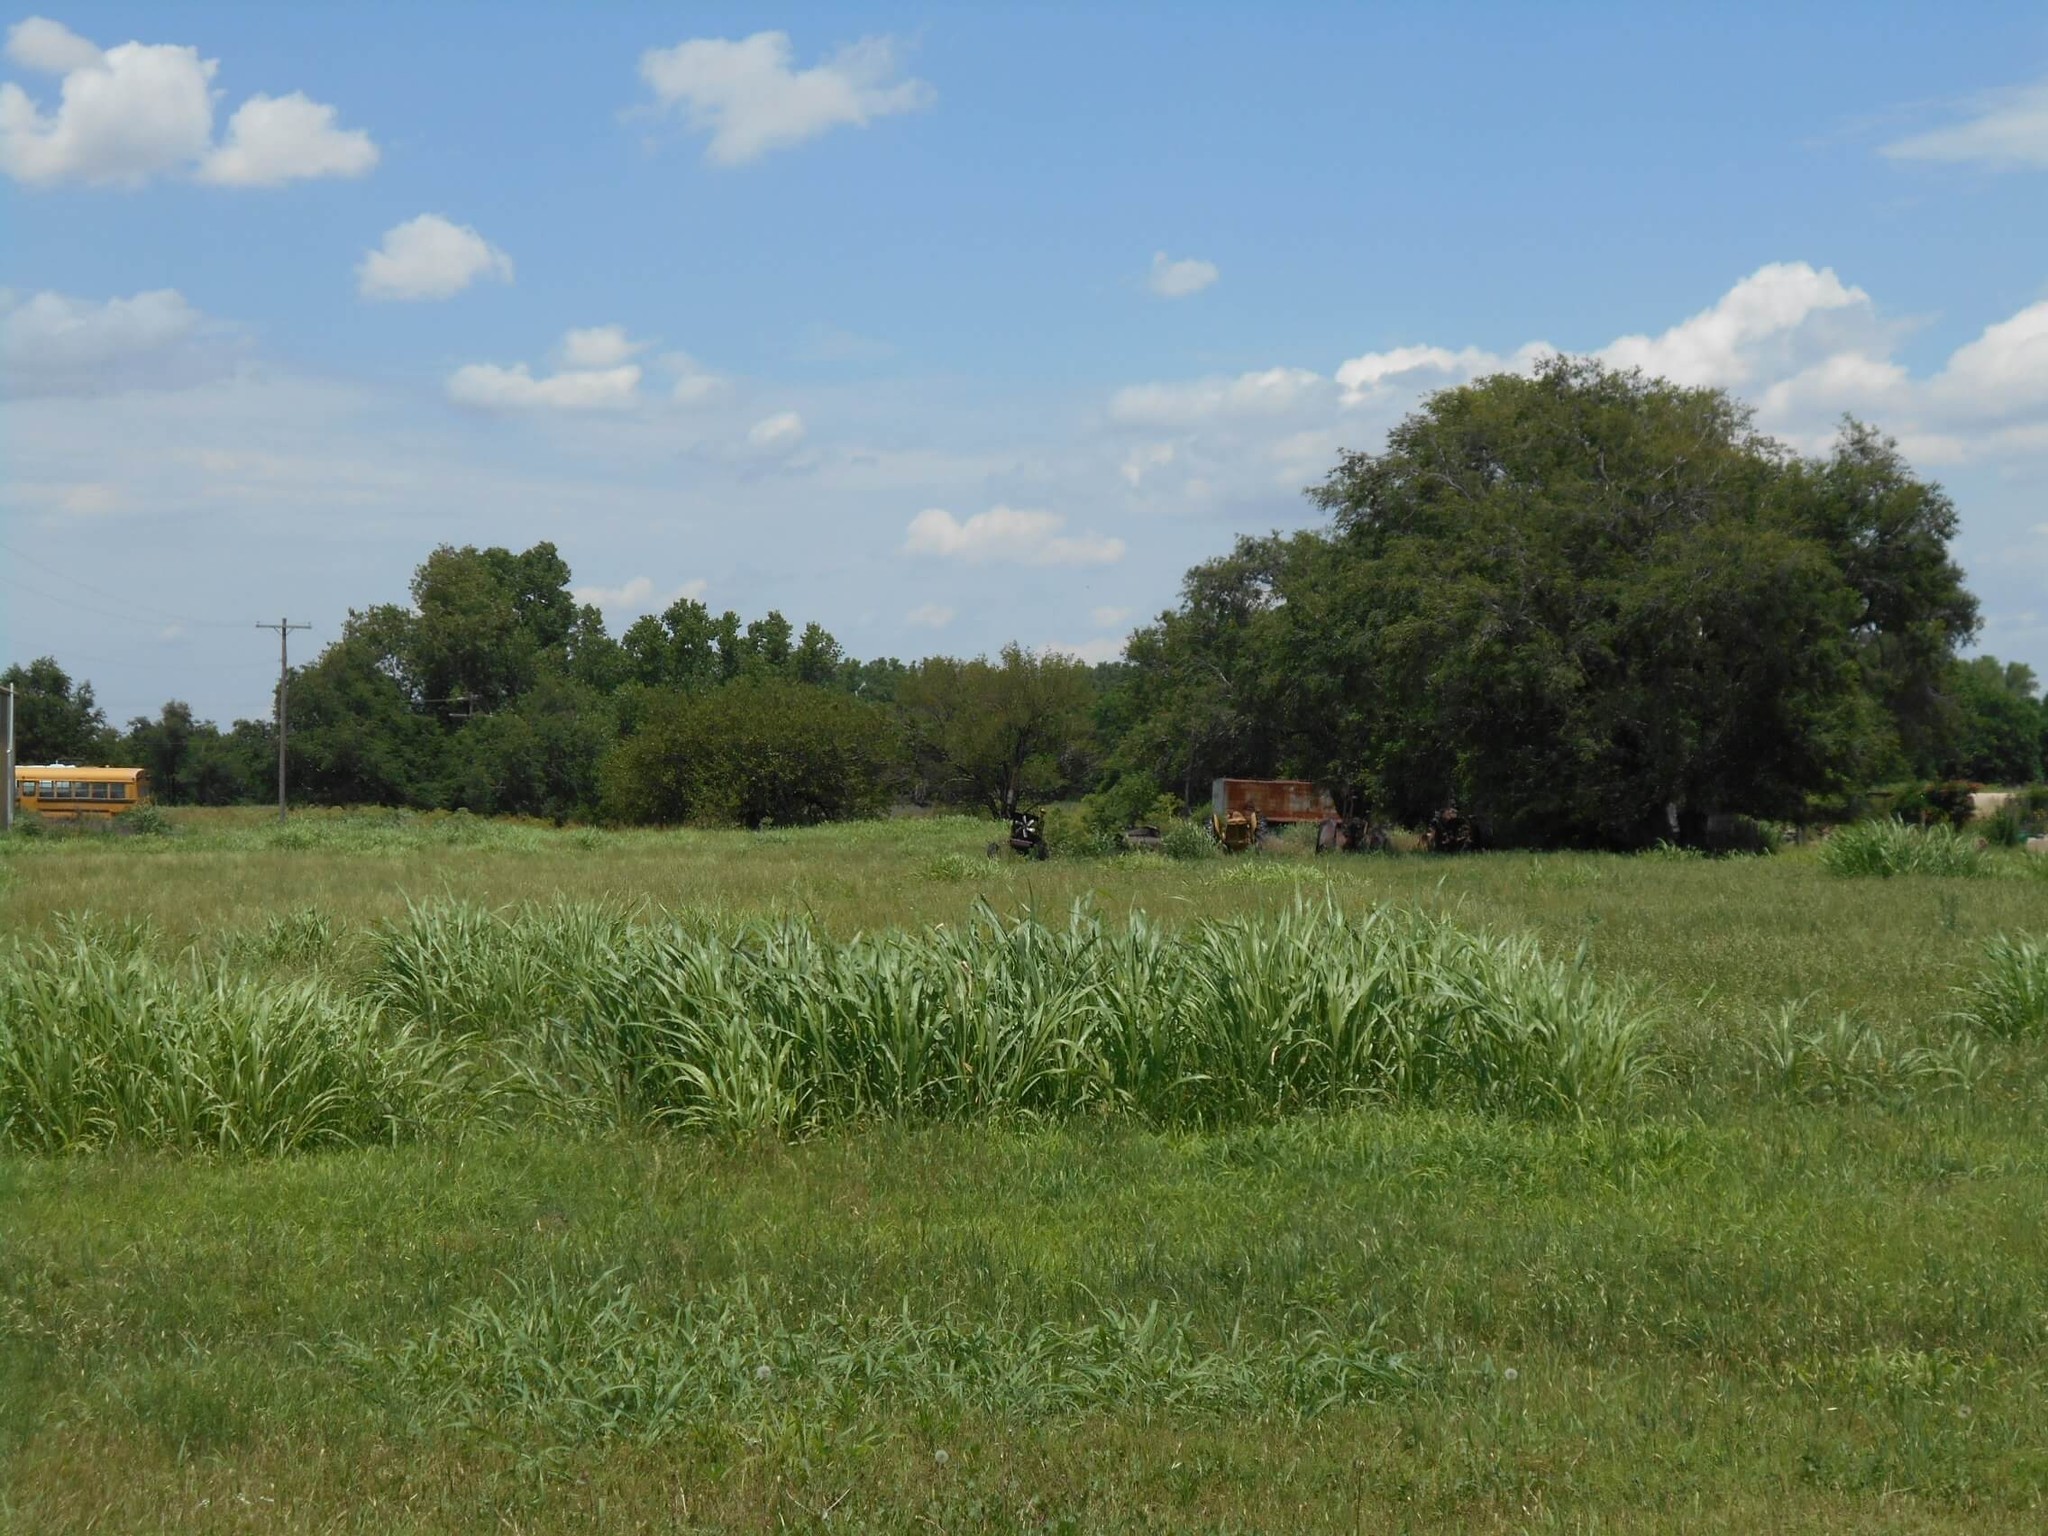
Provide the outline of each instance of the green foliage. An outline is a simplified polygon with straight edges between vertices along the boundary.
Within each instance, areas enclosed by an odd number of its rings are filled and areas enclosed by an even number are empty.
[[[16,763],[37,765],[56,762],[91,763],[103,758],[107,741],[106,721],[89,682],[73,680],[53,658],[44,656],[24,666],[17,664],[0,671],[0,686],[14,686]]]
[[[1978,971],[1960,990],[1963,1004],[1958,1017],[1972,1028],[2007,1039],[2048,1036],[2048,944],[2036,939],[1999,935],[1987,943]]]
[[[2042,777],[2044,749],[2048,749],[2048,707],[2032,669],[2022,663],[2002,663],[1993,657],[1981,656],[1951,664],[1946,691],[1950,717],[1934,762],[1937,770],[1952,778],[2000,784],[2027,784]]]
[[[1969,836],[1942,822],[1923,827],[1886,819],[1874,819],[1839,828],[1821,845],[1821,861],[1829,873],[1840,876],[1887,878],[1914,875],[1976,877],[1990,872],[1986,856]]]
[[[1086,664],[1053,652],[1033,653],[1013,644],[1004,648],[998,661],[932,658],[916,665],[901,680],[895,692],[907,735],[913,769],[926,793],[949,803],[979,805],[1004,820],[1021,808],[1063,796],[1086,781],[1091,770],[1094,681]]]
[[[1192,861],[1221,857],[1221,851],[1214,837],[1206,826],[1186,816],[1181,816],[1170,822],[1163,831],[1160,850],[1166,857],[1179,861]]]
[[[427,1425],[541,1435],[556,1445],[680,1434],[708,1420],[759,1429],[796,1419],[823,1423],[848,1399],[948,1415],[972,1412],[1042,1422],[1122,1410],[1289,1419],[1402,1395],[1427,1377],[1421,1362],[1388,1348],[1371,1313],[1332,1324],[1310,1320],[1279,1341],[1211,1340],[1186,1314],[1153,1304],[1140,1310],[1095,1307],[1089,1317],[1021,1326],[1012,1321],[789,1307],[753,1285],[709,1289],[680,1306],[647,1294],[614,1271],[582,1279],[553,1272],[534,1280],[512,1279],[495,1298],[465,1306],[446,1328],[387,1352],[351,1343],[343,1348],[375,1380],[395,1380]]]
[[[174,835],[177,829],[171,816],[158,804],[146,803],[124,813],[118,824],[121,831],[128,835],[152,837],[166,837]]]
[[[1216,773],[1295,773],[1359,792],[1367,807],[1413,825],[1453,797],[1497,842],[1642,847],[1676,831],[1692,839],[1711,812],[1793,817],[1809,795],[1848,783],[1894,752],[1975,616],[1946,548],[1955,513],[1939,489],[1915,480],[1887,441],[1852,423],[1828,460],[1801,462],[1753,431],[1745,410],[1720,391],[1682,387],[1560,359],[1527,376],[1505,374],[1439,393],[1392,431],[1382,455],[1348,454],[1315,497],[1333,516],[1328,532],[1242,542],[1233,554],[1189,573],[1181,607],[1131,643],[1135,728],[1120,757],[1191,788]]]
[[[765,825],[793,826],[876,815],[885,807],[896,753],[886,717],[877,707],[838,692],[796,682],[744,677],[705,693],[672,695],[652,705],[639,732],[610,755],[603,768],[603,803],[612,820],[633,823],[732,823],[757,829]]]
[[[165,961],[132,937],[81,931],[64,941],[18,945],[0,962],[0,1144],[49,1153],[124,1144],[184,1151],[266,1154],[404,1140],[450,1119],[446,1108],[457,1082],[451,1044],[382,1029],[373,1009],[313,982],[273,981],[209,972],[193,955]]]
[[[1894,819],[1924,825],[1945,825],[1959,831],[1968,828],[1974,816],[1974,796],[1979,786],[1968,782],[1933,782],[1910,786],[1893,800],[1891,809]]]
[[[576,1082],[621,1085],[636,1113],[659,1123],[732,1133],[795,1134],[846,1121],[1131,1112],[1160,1123],[1203,1124],[1376,1102],[1459,1102],[1536,1113],[1574,1113],[1627,1102],[1647,1071],[1648,1013],[1630,996],[1518,939],[1496,939],[1392,908],[1351,917],[1332,905],[1302,906],[1274,918],[1206,923],[1172,936],[1139,918],[1120,930],[1079,914],[1062,930],[982,911],[970,925],[918,934],[887,932],[835,944],[804,924],[756,923],[723,933],[694,923],[638,923],[585,909],[527,910],[501,919],[458,907],[421,908],[388,932],[371,986],[394,1020],[436,1032],[517,1035],[542,1018],[560,1022],[551,1050]]]
[[[1847,1013],[1840,1013],[1822,1024],[1808,1025],[1802,1004],[1790,1004],[1778,1010],[1752,1045],[1760,1077],[1777,1091],[1808,1102],[1831,1103],[1871,1100],[1908,1104],[1944,1095],[1968,1092],[1982,1075],[1981,1053],[1966,1036],[1932,1046],[1896,1047],[1879,1030]]]

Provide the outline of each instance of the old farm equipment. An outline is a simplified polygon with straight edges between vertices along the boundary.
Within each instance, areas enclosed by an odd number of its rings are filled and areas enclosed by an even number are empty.
[[[1011,814],[1008,838],[990,842],[987,851],[990,857],[1000,857],[1006,850],[1017,855],[1042,860],[1050,856],[1045,834],[1043,812],[1019,808]]]
[[[1225,851],[1236,852],[1254,848],[1270,827],[1276,831],[1292,824],[1319,824],[1337,814],[1330,796],[1310,781],[1219,778],[1212,782],[1211,831]]]

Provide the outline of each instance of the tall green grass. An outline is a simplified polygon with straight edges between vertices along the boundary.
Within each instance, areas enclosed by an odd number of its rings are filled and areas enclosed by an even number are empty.
[[[166,961],[131,936],[81,931],[56,940],[18,946],[0,957],[0,1143],[45,1152],[121,1144],[245,1153],[274,1153],[407,1139],[449,1119],[463,1079],[460,1045],[408,1030],[388,1030],[368,1004],[307,980],[276,981],[226,974],[186,954]]]
[[[1979,970],[1960,990],[1964,1002],[1958,1016],[1970,1027],[2007,1038],[2048,1036],[2048,944],[2039,940],[1999,935],[1987,943]]]
[[[167,954],[146,930],[86,925],[0,953],[0,1143],[46,1151],[117,1144],[262,1153],[450,1135],[518,1116],[596,1131],[624,1123],[795,1137],[841,1123],[1130,1114],[1160,1125],[1213,1125],[1378,1103],[1454,1103],[1542,1115],[1593,1111],[1626,1103],[1645,1077],[1651,1017],[1628,990],[1545,955],[1531,939],[1471,933],[1444,919],[1386,907],[1355,914],[1305,901],[1282,913],[1166,929],[1139,916],[1116,926],[1079,910],[1063,927],[981,911],[963,925],[834,940],[805,920],[747,921],[579,904],[496,912],[454,903],[419,907],[374,934],[367,971],[336,970],[333,929],[315,912],[288,914],[210,958],[194,948]]]
[[[700,918],[635,920],[622,910],[575,906],[492,913],[454,904],[419,908],[387,929],[369,988],[392,1018],[432,1030],[536,1039],[567,1107],[615,1089],[633,1112],[659,1122],[723,1131],[795,1133],[857,1120],[1133,1113],[1163,1124],[1209,1124],[1374,1102],[1457,1102],[1540,1113],[1584,1111],[1627,1100],[1644,1077],[1650,1016],[1628,991],[1545,955],[1531,940],[1472,934],[1445,920],[1384,907],[1351,916],[1333,904],[1301,903],[1279,915],[1202,923],[1174,933],[1140,917],[1117,927],[1079,910],[1063,928],[983,910],[960,926],[831,940],[803,921],[758,921],[727,928]]]
[[[1921,827],[1887,819],[1862,821],[1839,829],[1821,847],[1821,861],[1832,875],[1888,878],[1907,875],[1974,877],[1989,872],[1987,856],[1971,837],[1944,823]]]

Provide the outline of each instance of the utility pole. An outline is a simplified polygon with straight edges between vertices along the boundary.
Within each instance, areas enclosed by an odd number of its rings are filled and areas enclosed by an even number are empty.
[[[275,624],[259,623],[253,627],[266,630],[277,630],[280,638],[280,676],[276,698],[276,718],[278,738],[277,780],[278,794],[278,816],[281,824],[287,820],[287,769],[286,765],[288,668],[288,633],[294,630],[309,630],[310,623],[292,623],[285,617]]]
[[[0,752],[0,763],[4,763],[4,799],[0,799],[0,834],[10,833],[15,819],[17,792],[15,769],[15,716],[16,690],[12,684],[3,688],[6,696],[4,739],[4,752]]]

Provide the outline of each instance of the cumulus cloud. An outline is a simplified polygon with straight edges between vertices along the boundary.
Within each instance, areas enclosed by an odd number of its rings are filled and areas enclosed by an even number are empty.
[[[524,362],[507,367],[488,363],[469,364],[456,370],[447,381],[448,396],[456,405],[487,411],[557,410],[572,412],[613,411],[631,408],[640,402],[641,366],[627,360],[645,344],[630,341],[619,326],[603,326],[567,332],[559,350],[564,366],[553,374],[536,377]]]
[[[1126,607],[1103,606],[1092,609],[1091,620],[1096,626],[1102,628],[1110,628],[1126,622],[1131,616],[1132,610]]]
[[[936,92],[925,81],[900,77],[895,43],[887,37],[869,38],[841,48],[822,63],[800,70],[792,68],[792,43],[784,31],[763,31],[740,40],[696,39],[643,53],[639,71],[661,108],[682,113],[691,128],[710,134],[705,158],[724,167],[748,163],[773,150],[791,147],[841,126],[863,127],[875,119],[921,110],[935,102]]]
[[[449,298],[480,278],[513,281],[513,264],[509,256],[486,241],[473,227],[455,224],[440,215],[424,214],[386,230],[380,247],[367,253],[357,268],[358,292],[368,299],[411,301]]]
[[[560,351],[565,367],[578,370],[616,368],[629,362],[647,347],[648,343],[631,339],[621,325],[608,325],[571,329],[565,334]]]
[[[748,442],[756,450],[783,451],[795,447],[805,436],[805,426],[800,415],[792,410],[775,414],[755,423],[748,432]]]
[[[237,337],[227,328],[212,324],[176,290],[166,289],[98,301],[43,291],[25,299],[0,291],[0,389],[10,396],[90,395],[137,389],[181,387],[231,372],[238,354]]]
[[[1842,350],[1844,343],[1865,338],[1873,329],[1874,309],[1866,291],[1843,283],[1832,268],[1816,269],[1804,262],[1770,263],[1737,283],[1717,303],[1654,337],[1635,335],[1620,337],[1601,350],[1602,358],[1616,367],[1633,368],[1686,385],[1741,387],[1761,376],[1798,366],[1803,358],[1815,360]]]
[[[0,171],[33,186],[68,182],[133,187],[161,175],[190,174],[204,181],[233,186],[275,186],[297,179],[363,175],[377,163],[378,151],[366,131],[339,128],[335,109],[296,93],[281,97],[253,95],[234,113],[219,144],[212,139],[218,60],[202,59],[194,46],[130,42],[105,50],[52,20],[33,16],[9,29],[7,56],[20,69],[59,77],[57,104],[47,112],[19,83],[0,83]]]
[[[1170,259],[1164,251],[1154,253],[1148,283],[1154,295],[1170,299],[1187,297],[1198,293],[1215,283],[1219,275],[1217,267],[1208,261],[1194,258]]]
[[[1124,387],[1113,396],[1109,410],[1113,420],[1132,425],[1179,426],[1225,416],[1280,415],[1292,409],[1323,388],[1326,382],[1317,373],[1297,367],[1277,367],[1228,378],[1212,378],[1183,383],[1156,383]]]
[[[956,615],[956,610],[949,606],[928,602],[911,609],[905,616],[906,622],[919,627],[941,629],[950,624]]]
[[[1884,153],[1892,159],[1942,163],[1972,163],[1999,170],[2048,168],[2048,78],[2029,85],[1990,92],[1975,98],[1966,116],[1958,122],[1885,145]]]
[[[589,585],[572,587],[571,594],[578,603],[596,606],[609,613],[660,611],[682,599],[700,599],[708,586],[702,578],[685,582],[666,594],[657,596],[654,579],[643,575],[633,577],[618,586]]]
[[[944,509],[928,509],[917,514],[908,525],[903,550],[907,554],[935,556],[970,564],[1009,563],[1048,566],[1077,566],[1115,563],[1125,555],[1124,541],[1095,534],[1069,535],[1062,533],[1067,520],[1059,514],[998,506],[961,521]]]

